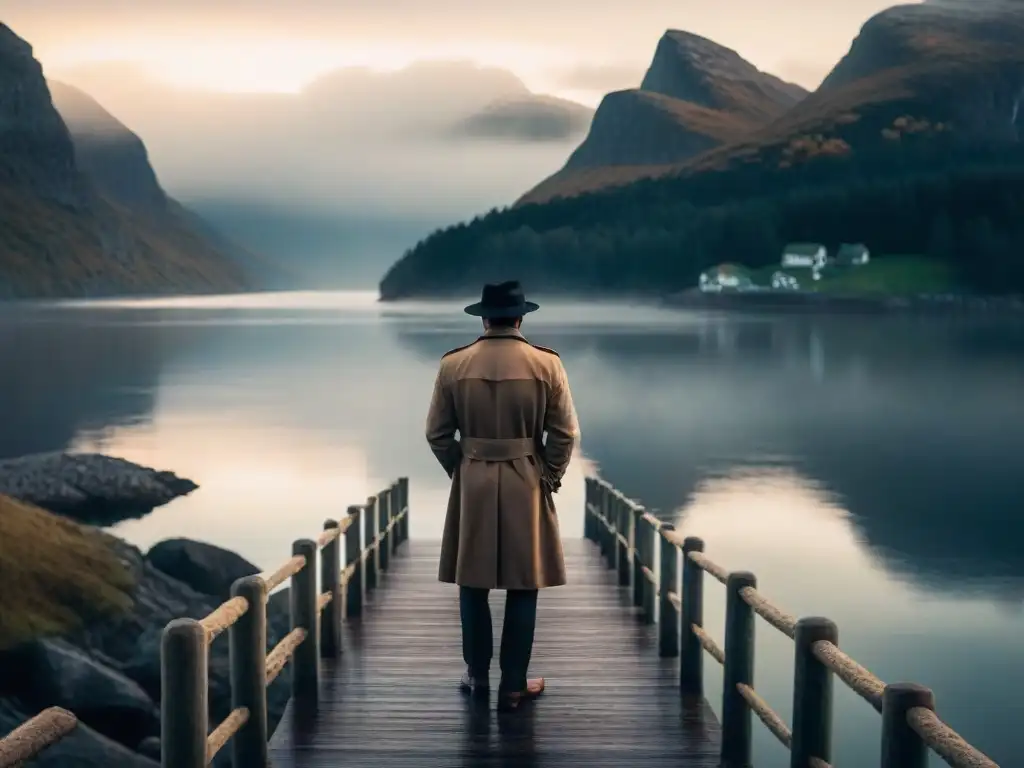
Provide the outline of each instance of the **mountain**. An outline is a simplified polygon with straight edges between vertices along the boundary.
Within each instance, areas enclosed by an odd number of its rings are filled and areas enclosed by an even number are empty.
[[[105,199],[130,212],[139,220],[178,236],[194,237],[203,242],[206,249],[216,251],[219,258],[226,257],[237,265],[247,276],[260,285],[276,285],[296,280],[287,269],[249,251],[227,237],[198,214],[168,196],[161,186],[149,159],[147,150],[141,139],[89,95],[77,88],[51,79],[48,86],[54,106],[64,121],[73,143],[77,165]]]
[[[565,99],[537,94],[528,93],[494,100],[472,114],[455,122],[450,133],[453,138],[487,139],[521,141],[559,141],[577,137],[585,132],[594,113],[590,108]]]
[[[391,72],[348,67],[318,77],[298,93],[225,93],[173,87],[126,63],[104,63],[62,71],[59,79],[86,92],[145,139],[151,160],[165,189],[226,236],[295,274],[291,278],[268,282],[275,287],[373,288],[389,265],[391,252],[405,250],[438,225],[516,196],[531,183],[555,170],[585,133],[592,110],[576,103],[532,92],[512,71],[461,61],[423,61]]]
[[[639,88],[609,93],[599,105],[586,139],[569,158],[564,168],[525,195],[522,202],[536,202],[655,174],[663,167],[687,160],[725,142],[737,140],[783,114],[807,94],[802,88],[756,69],[735,51],[694,34],[678,30],[668,30],[659,41],[653,60]]]
[[[84,151],[85,163],[80,165],[72,136],[53,104],[40,64],[33,58],[31,46],[0,23],[0,297],[45,297],[228,291],[244,288],[245,280],[241,269],[172,211],[156,217],[149,208],[160,205],[159,185],[137,165],[104,167],[105,149],[100,141],[94,154]],[[140,145],[131,147],[128,155],[136,160],[146,152]],[[139,205],[133,209],[124,203],[136,194]],[[100,175],[97,179],[90,178],[88,167]]]
[[[380,285],[382,298],[472,293],[481,281],[520,278],[532,292],[661,294],[693,288],[702,269],[736,259],[753,268],[775,265],[786,242],[865,243],[874,255],[914,254],[939,262],[962,292],[1024,293],[1024,127],[1024,3],[1014,0],[960,4],[948,1],[891,7],[869,19],[821,87],[779,116],[741,138],[679,163],[657,166],[658,178],[639,178],[629,166],[609,189],[609,169],[592,169],[595,192],[574,188],[559,198],[535,193],[518,205],[434,232],[394,264]]]

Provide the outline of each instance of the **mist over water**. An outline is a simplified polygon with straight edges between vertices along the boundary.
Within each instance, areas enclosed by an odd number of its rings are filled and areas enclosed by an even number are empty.
[[[1019,639],[1024,628],[1020,457],[1024,452],[1024,327],[999,321],[899,318],[724,316],[641,307],[544,302],[523,328],[530,339],[558,349],[566,365],[582,427],[582,447],[556,500],[565,537],[582,535],[583,476],[594,470],[688,533],[706,538],[708,555],[728,568],[753,570],[766,594],[794,615],[825,615],[838,622],[843,648],[887,681],[915,680],[935,689],[942,717],[1004,766],[1024,762]],[[448,483],[422,438],[425,414],[439,355],[476,337],[479,326],[454,303],[379,304],[372,293],[308,293],[68,303],[0,310],[0,354],[18,362],[0,382],[1,456],[58,449],[97,450],[192,477],[201,489],[140,520],[121,523],[114,531],[144,548],[166,537],[186,535],[234,549],[265,568],[288,556],[290,540],[309,535],[401,474],[410,477],[412,538],[439,538]],[[836,765],[867,765],[877,761],[880,720],[871,708],[837,683]],[[756,686],[788,720],[792,691],[792,642],[761,622],[757,630]],[[789,759],[768,733],[755,726],[757,765],[781,768]],[[712,581],[704,603],[710,630],[721,639],[725,592]],[[707,664],[709,697],[716,707],[721,687],[714,664]]]

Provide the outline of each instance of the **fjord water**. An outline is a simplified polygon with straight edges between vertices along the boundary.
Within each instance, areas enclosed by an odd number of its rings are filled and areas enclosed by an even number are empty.
[[[1024,327],[1014,321],[941,318],[713,315],[639,307],[561,303],[541,308],[523,327],[529,338],[559,350],[569,373],[583,432],[582,449],[557,499],[564,537],[582,535],[583,475],[594,470],[690,534],[705,537],[708,555],[728,568],[752,570],[767,595],[795,615],[825,615],[839,623],[841,645],[886,681],[915,680],[935,689],[941,715],[1004,766],[1023,763],[1024,686]],[[288,556],[290,544],[403,473],[411,478],[412,538],[439,538],[448,481],[423,442],[424,418],[439,355],[476,337],[479,327],[454,304],[380,305],[370,293],[292,293],[216,298],[19,306],[0,310],[2,456],[61,449],[100,451],[189,476],[201,489],[142,519],[120,523],[115,532],[144,548],[165,537],[188,536],[232,548],[266,568]],[[879,717],[837,682],[835,764],[877,765]],[[761,622],[757,628],[756,687],[788,719],[791,712],[792,642]],[[757,765],[788,766],[786,754],[755,722]],[[725,592],[710,578],[705,605],[709,627],[721,639]],[[721,670],[707,658],[709,698],[718,706]],[[537,669],[557,686],[557,670]]]

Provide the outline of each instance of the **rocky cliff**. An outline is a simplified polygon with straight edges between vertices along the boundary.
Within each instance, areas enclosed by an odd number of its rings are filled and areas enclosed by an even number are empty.
[[[77,88],[50,79],[48,86],[53,105],[63,120],[70,134],[78,167],[107,199],[135,210],[162,211],[167,207],[168,200],[149,161],[147,150],[141,139],[89,96]]]
[[[220,292],[238,290],[247,286],[242,267],[188,222],[162,192],[138,138],[112,143],[95,130],[101,109],[71,134],[54,105],[39,62],[33,58],[31,47],[0,23],[0,298]]]
[[[757,69],[732,50],[700,36],[677,30],[669,30],[661,39],[640,88],[611,93],[604,98],[596,111],[587,138],[572,154],[563,169],[527,194],[522,201],[533,202],[659,172],[660,168],[687,160],[715,146],[739,139],[785,112],[807,94],[803,89]],[[605,175],[594,170],[609,168]]]

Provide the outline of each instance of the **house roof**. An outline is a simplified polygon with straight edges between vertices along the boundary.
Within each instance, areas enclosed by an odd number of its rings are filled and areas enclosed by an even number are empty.
[[[812,256],[816,255],[823,246],[817,243],[790,243],[785,246],[784,251],[785,254]]]

